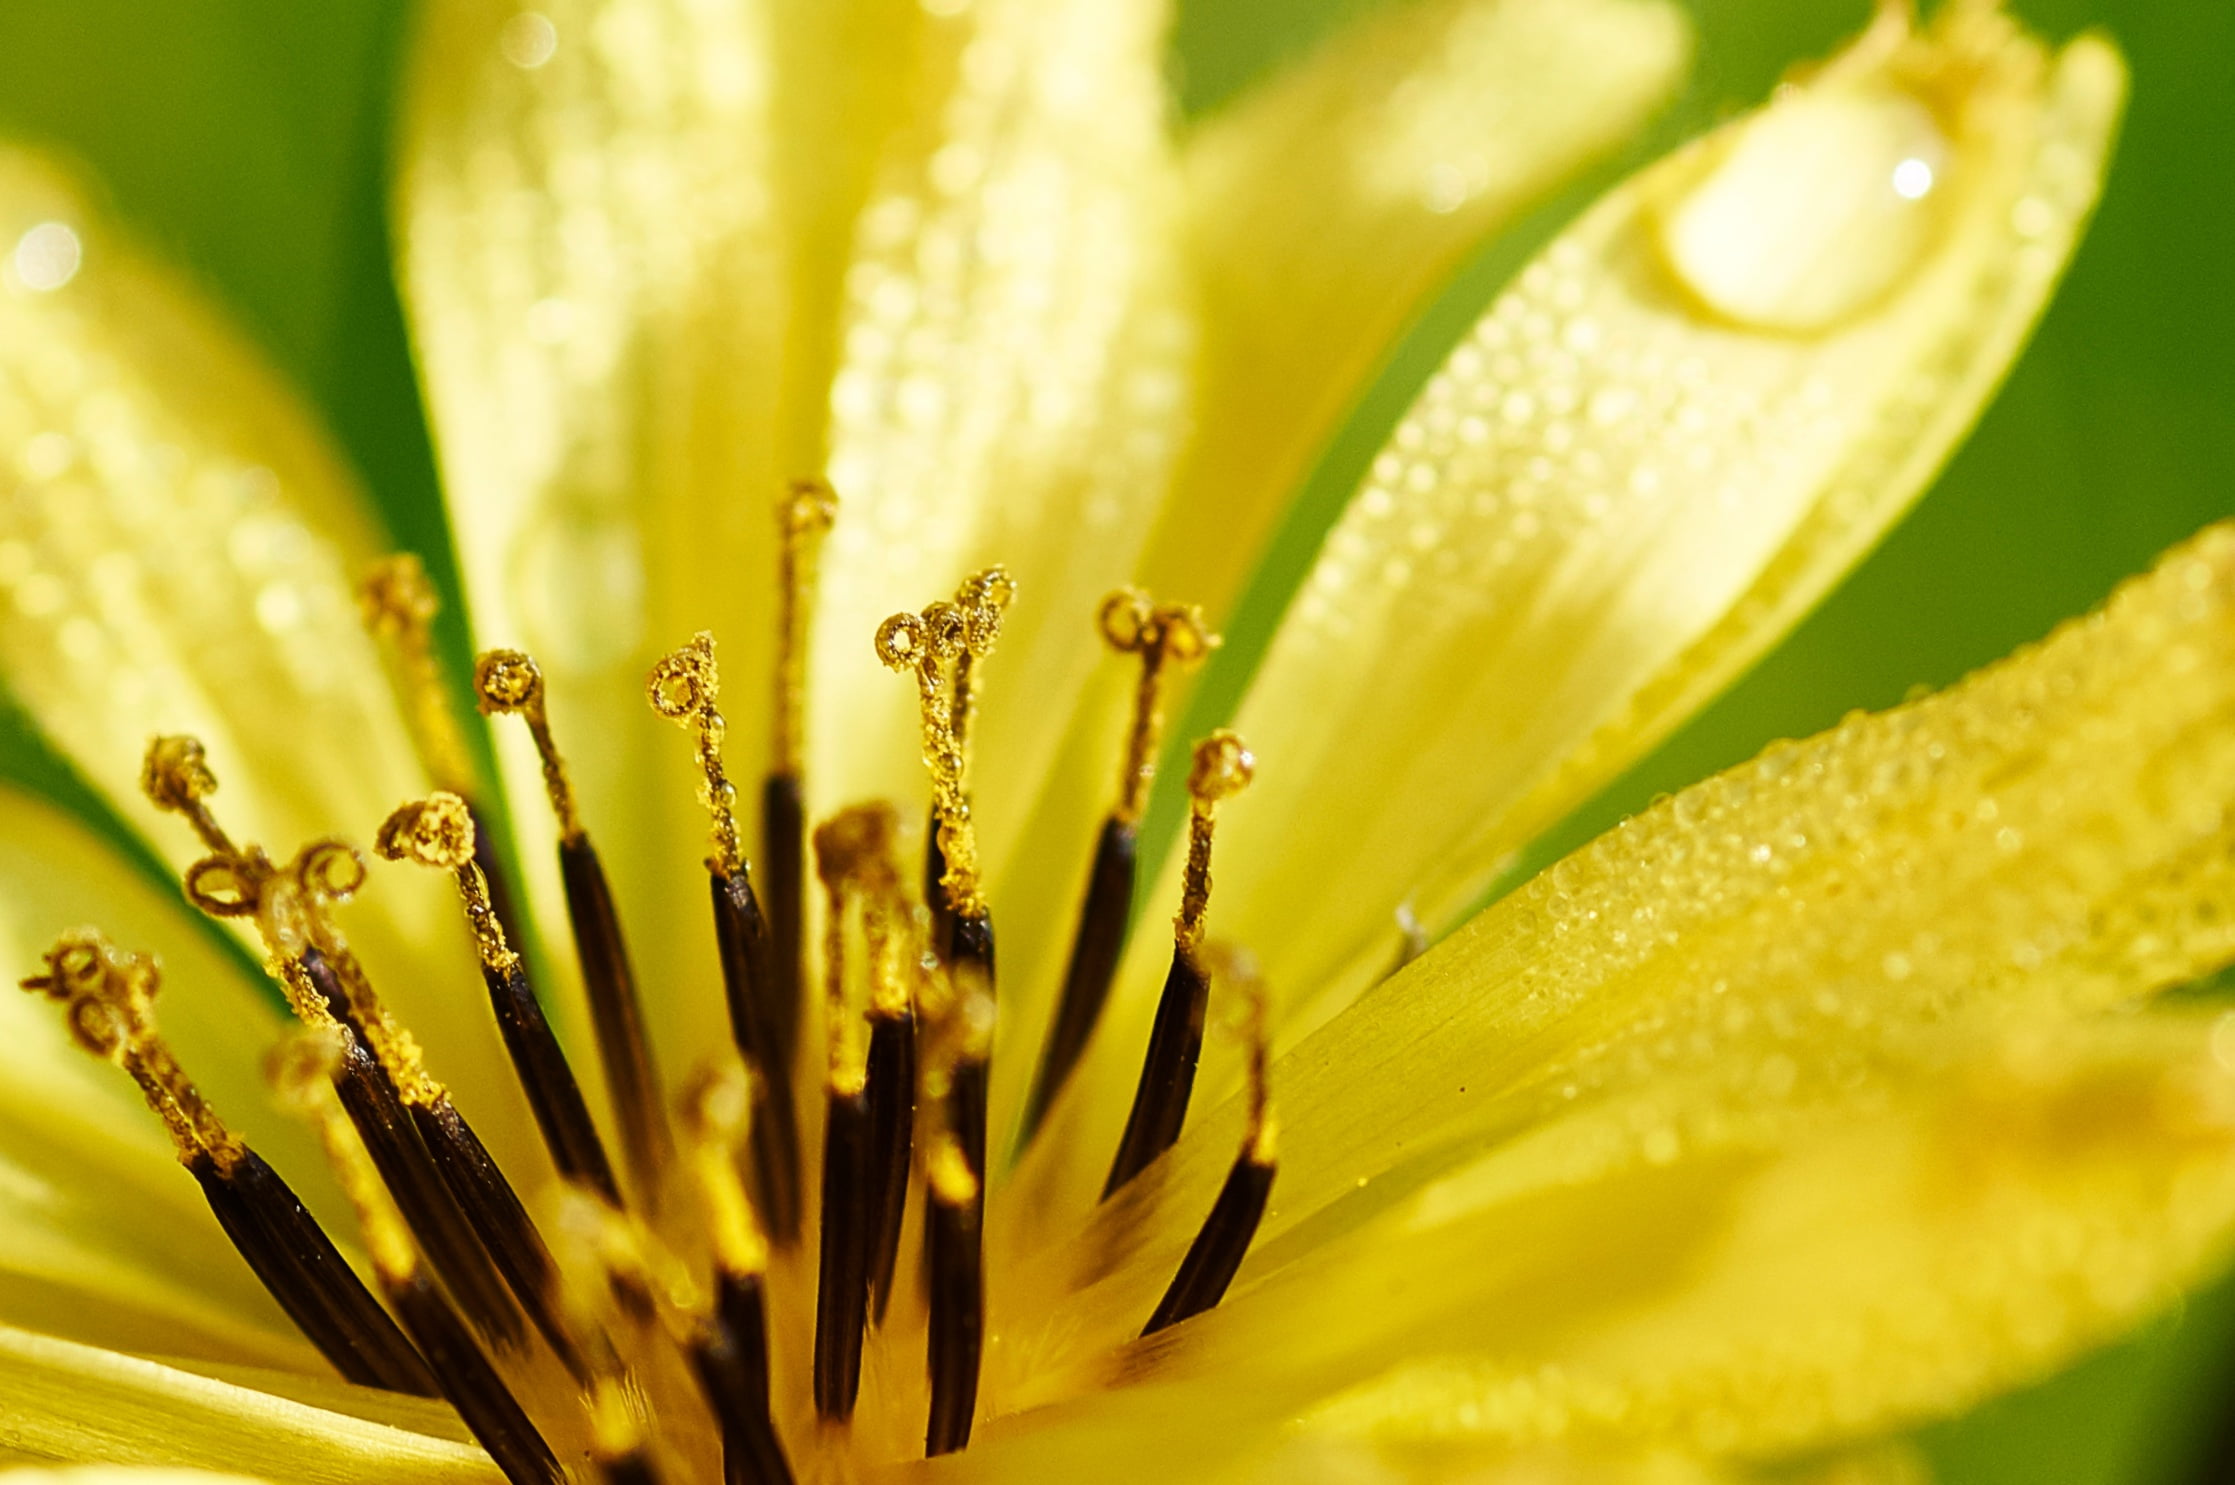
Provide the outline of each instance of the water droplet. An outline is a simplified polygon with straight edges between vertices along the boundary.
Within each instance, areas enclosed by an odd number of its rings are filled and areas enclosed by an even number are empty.
[[[1950,148],[1932,112],[1913,95],[1887,86],[1854,85],[1797,93],[1744,126],[1694,187],[1663,213],[1660,242],[1677,277],[1710,309],[1740,323],[1797,333],[1825,329],[1868,307],[1899,283],[1930,244]]]
[[[24,287],[35,292],[51,292],[65,286],[76,276],[82,263],[82,243],[74,230],[63,222],[49,221],[32,226],[18,240],[11,258],[14,275]]]
[[[549,62],[557,49],[558,37],[555,25],[547,16],[535,11],[523,11],[509,18],[501,30],[499,40],[500,50],[509,63],[524,70],[538,69]]]

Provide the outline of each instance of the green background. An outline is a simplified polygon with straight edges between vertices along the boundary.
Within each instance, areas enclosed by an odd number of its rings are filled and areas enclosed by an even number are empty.
[[[1560,833],[1569,845],[1654,796],[1749,755],[1771,738],[1817,731],[1851,708],[1887,706],[1918,684],[1943,684],[2087,607],[2164,547],[2235,508],[2235,7],[2226,0],[2017,0],[2016,9],[2052,37],[2100,26],[2119,40],[2135,71],[2132,109],[2101,214],[2034,346],[1935,492],[1818,614],[1747,680]],[[0,131],[59,144],[105,183],[119,212],[225,302],[320,406],[382,503],[396,540],[441,559],[445,540],[388,266],[380,173],[405,10],[382,0],[8,0],[0,6]],[[1944,1481],[2101,1483],[2199,1480],[2201,1452],[2235,1397],[2235,1287],[2224,1286],[2063,1376],[1922,1436]],[[1864,0],[1693,0],[1703,42],[1691,89],[1640,149],[1653,149],[1761,96],[1788,62],[1822,52],[1867,18]],[[1184,109],[1198,114],[1378,0],[1181,0],[1171,70]],[[1550,229],[1569,200],[1468,266],[1423,317],[1313,482],[1322,505],[1531,239]],[[32,741],[0,719],[0,771],[69,791]]]

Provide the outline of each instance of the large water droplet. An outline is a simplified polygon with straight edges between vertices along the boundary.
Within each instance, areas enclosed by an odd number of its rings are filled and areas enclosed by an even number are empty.
[[[1949,146],[1932,112],[1913,95],[1883,84],[1796,93],[1773,105],[1735,137],[1694,186],[1662,211],[1660,242],[1675,276],[1709,308],[1738,323],[1791,332],[1821,331],[1871,306],[1908,274],[1930,243],[1949,168]]]

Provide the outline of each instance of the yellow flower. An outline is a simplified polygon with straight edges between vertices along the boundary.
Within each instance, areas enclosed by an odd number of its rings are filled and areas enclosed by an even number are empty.
[[[2141,1004],[2231,958],[2235,531],[2209,531],[2089,618],[1946,693],[1770,753],[1655,807],[1471,918],[1499,868],[1773,644],[1923,489],[2017,353],[2095,200],[2125,78],[2099,38],[2050,49],[1977,0],[1919,27],[1899,8],[1764,107],[1619,184],[1544,248],[1443,363],[1331,525],[1283,508],[1409,313],[1460,256],[1619,143],[1676,84],[1688,31],[1665,0],[1423,0],[1379,14],[1175,142],[1155,79],[1163,16],[1146,0],[433,1],[422,22],[395,197],[403,281],[475,635],[479,675],[505,790],[480,777],[448,714],[415,569],[383,566],[363,633],[355,586],[381,548],[361,495],[289,392],[34,156],[0,153],[0,669],[112,814],[110,829],[0,791],[0,947],[38,993],[0,1003],[0,1456],[301,1481],[592,1478],[955,1478],[1707,1482],[1808,1455],[1826,1482],[1917,1478],[1868,1442],[2041,1374],[2160,1307],[2223,1259],[2235,1228],[2235,1030],[2206,1011]],[[1205,659],[1237,704],[1158,803],[1145,793],[1180,671]],[[141,863],[188,852],[201,906],[243,931],[202,933]],[[269,1181],[279,1170],[395,1311],[389,1321]],[[286,1019],[252,955],[319,1034],[287,1043],[275,1108],[260,1065]],[[1206,654],[1246,588],[1279,625]],[[1176,931],[1124,934],[1135,868]],[[589,1100],[537,1027],[531,968]],[[1203,1042],[1208,985],[1249,1024]],[[487,863],[527,904],[491,910],[472,847]],[[942,871],[916,886],[926,794]],[[464,1119],[535,1212],[511,1211]],[[381,830],[376,866],[327,838]]]

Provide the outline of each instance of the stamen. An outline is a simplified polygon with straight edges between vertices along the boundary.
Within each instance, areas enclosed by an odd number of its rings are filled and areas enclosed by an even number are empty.
[[[1211,1308],[1223,1298],[1260,1226],[1277,1170],[1277,1127],[1271,1110],[1268,1073],[1270,1033],[1268,995],[1254,964],[1235,954],[1222,967],[1222,977],[1246,990],[1249,1052],[1248,1119],[1240,1152],[1204,1224],[1142,1334],[1148,1336]]]
[[[476,661],[476,687],[483,713],[518,713],[528,727],[541,760],[547,793],[559,826],[559,858],[571,926],[592,1013],[593,1027],[633,1183],[642,1197],[656,1204],[657,1183],[673,1152],[636,983],[611,890],[599,858],[579,818],[571,784],[550,732],[541,673],[532,658],[519,651],[491,650]]]
[[[698,760],[704,776],[698,795],[712,817],[713,851],[707,860],[717,944],[733,1034],[738,1049],[756,1073],[764,1107],[753,1127],[754,1168],[771,1228],[780,1244],[797,1237],[799,1218],[799,1144],[789,1062],[777,1056],[774,1003],[791,997],[773,974],[767,928],[742,853],[734,818],[735,789],[728,782],[720,754],[727,727],[718,709],[719,681],[712,636],[703,632],[655,665],[648,682],[649,702],[660,715],[696,732]]]
[[[280,868],[258,846],[234,847],[205,802],[218,786],[197,739],[163,736],[151,741],[141,782],[157,807],[184,815],[214,853],[192,864],[183,875],[188,900],[214,917],[252,919],[263,940],[271,967],[297,1016],[311,1032],[338,1034],[346,1046],[335,1088],[439,1274],[486,1334],[509,1345],[521,1339],[521,1320],[483,1247],[453,1201],[448,1181],[405,1105],[403,1083],[422,1101],[434,1097],[412,1045],[369,1001],[362,1008],[318,939],[318,904],[346,899],[363,880],[363,863],[341,842],[316,842]],[[379,1056],[366,1048],[375,1034],[383,1038]]]
[[[271,1069],[275,1085],[317,1129],[339,1180],[357,1213],[377,1277],[450,1402],[512,1485],[560,1485],[564,1478],[554,1454],[442,1294],[422,1270],[416,1248],[352,1124],[335,1105],[329,1088],[341,1084],[339,1061],[348,1054],[341,1037],[309,1031],[282,1047]]]
[[[1097,625],[1106,643],[1117,653],[1138,655],[1141,668],[1116,802],[1099,835],[1062,990],[1034,1084],[1025,1107],[1022,1135],[1028,1141],[1072,1073],[1102,1013],[1126,942],[1136,875],[1137,829],[1155,774],[1155,760],[1163,737],[1165,691],[1171,667],[1199,664],[1221,640],[1209,630],[1198,607],[1154,604],[1145,592],[1127,587],[1108,595],[1097,613]]]
[[[704,1071],[686,1092],[683,1120],[691,1163],[705,1208],[716,1271],[715,1297],[692,1348],[692,1364],[723,1431],[726,1480],[732,1485],[790,1485],[793,1475],[772,1422],[764,1279],[769,1250],[736,1172],[754,1101],[749,1076],[742,1067],[730,1063]]]
[[[426,800],[403,805],[381,826],[375,848],[387,860],[407,860],[453,873],[458,884],[498,1026],[555,1166],[566,1177],[589,1184],[617,1206],[622,1201],[606,1150],[564,1053],[531,986],[523,958],[511,950],[477,858],[475,821],[464,799],[441,791]]]
[[[797,1050],[802,1002],[806,992],[803,967],[806,825],[803,789],[807,692],[806,663],[816,595],[820,546],[836,518],[838,500],[826,483],[810,479],[794,481],[776,508],[779,542],[777,653],[772,714],[772,766],[763,783],[762,840],[763,900],[769,927],[772,994],[769,999],[772,1060],[790,1068]]]
[[[931,1394],[926,1453],[950,1453],[967,1445],[974,1423],[984,1330],[983,1220],[987,1075],[994,1011],[990,985],[974,960],[958,960],[945,976],[944,994],[928,1003],[922,1091],[935,1116],[924,1158],[929,1197],[926,1214],[926,1249],[929,1296],[928,1364]]]
[[[360,588],[361,613],[367,630],[391,650],[398,685],[421,761],[439,789],[467,800],[478,822],[488,818],[476,800],[471,757],[449,697],[431,629],[441,609],[441,599],[417,554],[405,552],[388,555],[372,565]],[[491,831],[477,830],[474,849],[497,920],[516,938],[521,933],[516,899]]]
[[[1222,728],[1196,746],[1188,786],[1192,802],[1182,904],[1175,921],[1173,957],[1156,1014],[1137,1094],[1104,1191],[1107,1199],[1179,1139],[1190,1098],[1201,1049],[1209,984],[1199,953],[1211,887],[1210,862],[1218,803],[1249,786],[1256,762],[1238,735]]]
[[[154,959],[125,953],[89,930],[66,934],[46,956],[47,973],[22,980],[22,987],[62,1003],[72,1036],[86,1052],[117,1064],[132,1077],[171,1135],[181,1163],[197,1180],[219,1224],[274,1299],[339,1373],[355,1383],[428,1397],[437,1390],[420,1357],[284,1181],[256,1153],[229,1131],[186,1076],[156,1027],[152,1003],[161,983]]]
[[[827,1419],[849,1419],[858,1394],[863,1336],[875,1263],[880,1255],[896,1145],[900,1163],[900,1201],[905,1202],[906,1132],[900,1128],[899,1090],[871,1084],[877,1072],[860,1042],[847,992],[849,916],[858,918],[866,952],[874,1025],[885,1029],[907,1014],[907,994],[900,980],[893,906],[900,884],[892,850],[898,819],[890,806],[880,803],[844,811],[815,832],[818,871],[828,897],[825,962],[829,1060],[814,1380],[818,1412]]]

